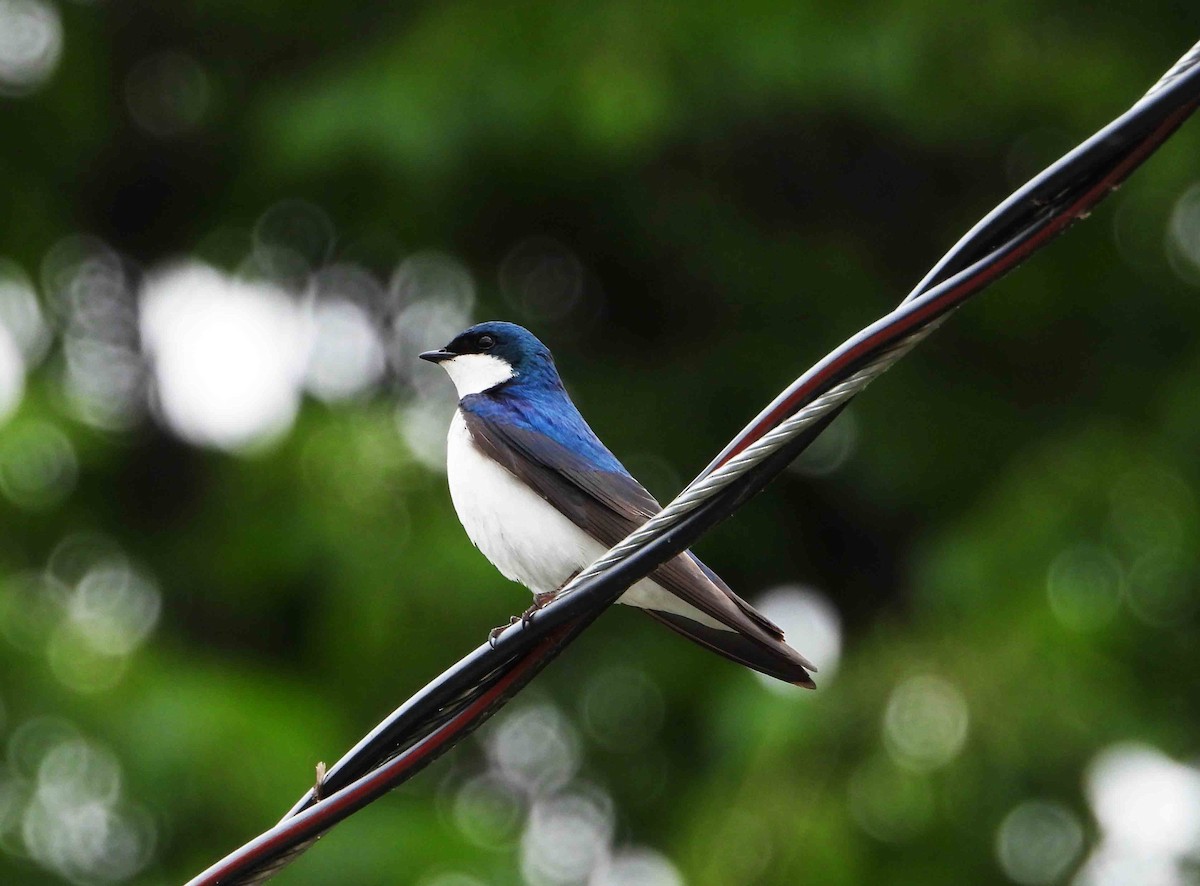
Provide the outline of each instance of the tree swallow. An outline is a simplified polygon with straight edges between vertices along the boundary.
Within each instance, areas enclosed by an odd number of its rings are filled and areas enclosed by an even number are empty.
[[[547,347],[526,329],[512,323],[492,321],[470,327],[441,349],[420,354],[421,359],[442,365],[452,379],[460,399],[448,433],[447,475],[454,507],[471,541],[505,577],[524,585],[535,594],[534,609],[549,601],[571,578],[661,509],[657,501],[634,479],[591,430],[567,394]],[[637,607],[684,636],[728,658],[772,677],[813,689],[813,665],[786,644],[779,628],[731,591],[722,580],[689,551],[675,557],[627,590],[617,602]]]

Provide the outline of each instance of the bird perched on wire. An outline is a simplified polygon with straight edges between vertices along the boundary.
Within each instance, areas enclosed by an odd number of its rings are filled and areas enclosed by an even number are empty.
[[[508,579],[522,583],[534,593],[535,601],[528,614],[546,604],[572,577],[660,510],[660,505],[626,470],[588,426],[566,392],[548,348],[529,331],[512,323],[492,321],[470,327],[441,349],[422,353],[419,358],[442,365],[455,385],[460,401],[448,433],[447,474],[454,507],[471,541]],[[617,602],[636,607],[686,637],[734,661],[781,680],[812,688],[814,666],[784,642],[783,631],[739,597],[691,552],[683,552],[628,589]]]

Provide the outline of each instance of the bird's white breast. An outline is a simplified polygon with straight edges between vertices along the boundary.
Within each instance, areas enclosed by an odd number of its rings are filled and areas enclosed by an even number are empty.
[[[536,593],[554,592],[577,569],[591,561],[590,552],[602,553],[599,545],[506,469],[481,452],[474,444],[461,413],[456,412],[448,434],[447,472],[452,501],[471,542],[508,578],[521,583]]]
[[[522,584],[537,594],[556,591],[578,570],[600,557],[607,550],[519,479],[479,450],[474,444],[460,410],[456,412],[448,433],[447,472],[451,497],[457,513],[471,541],[505,577]],[[682,615],[708,626],[729,630],[725,626],[680,599],[649,579],[643,579],[626,592],[617,602]]]

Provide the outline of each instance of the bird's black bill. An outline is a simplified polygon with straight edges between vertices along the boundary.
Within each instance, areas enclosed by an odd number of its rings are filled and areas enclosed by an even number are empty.
[[[423,352],[418,355],[420,359],[434,363],[438,363],[459,356],[453,352],[444,348],[431,351]]]

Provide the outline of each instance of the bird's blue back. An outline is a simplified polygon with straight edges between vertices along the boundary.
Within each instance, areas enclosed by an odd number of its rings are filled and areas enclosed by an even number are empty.
[[[630,476],[624,467],[592,431],[567,394],[552,363],[539,362],[497,388],[478,394],[469,395],[460,401],[460,408],[489,421],[541,434],[569,451],[594,470],[617,474],[626,477]]]

